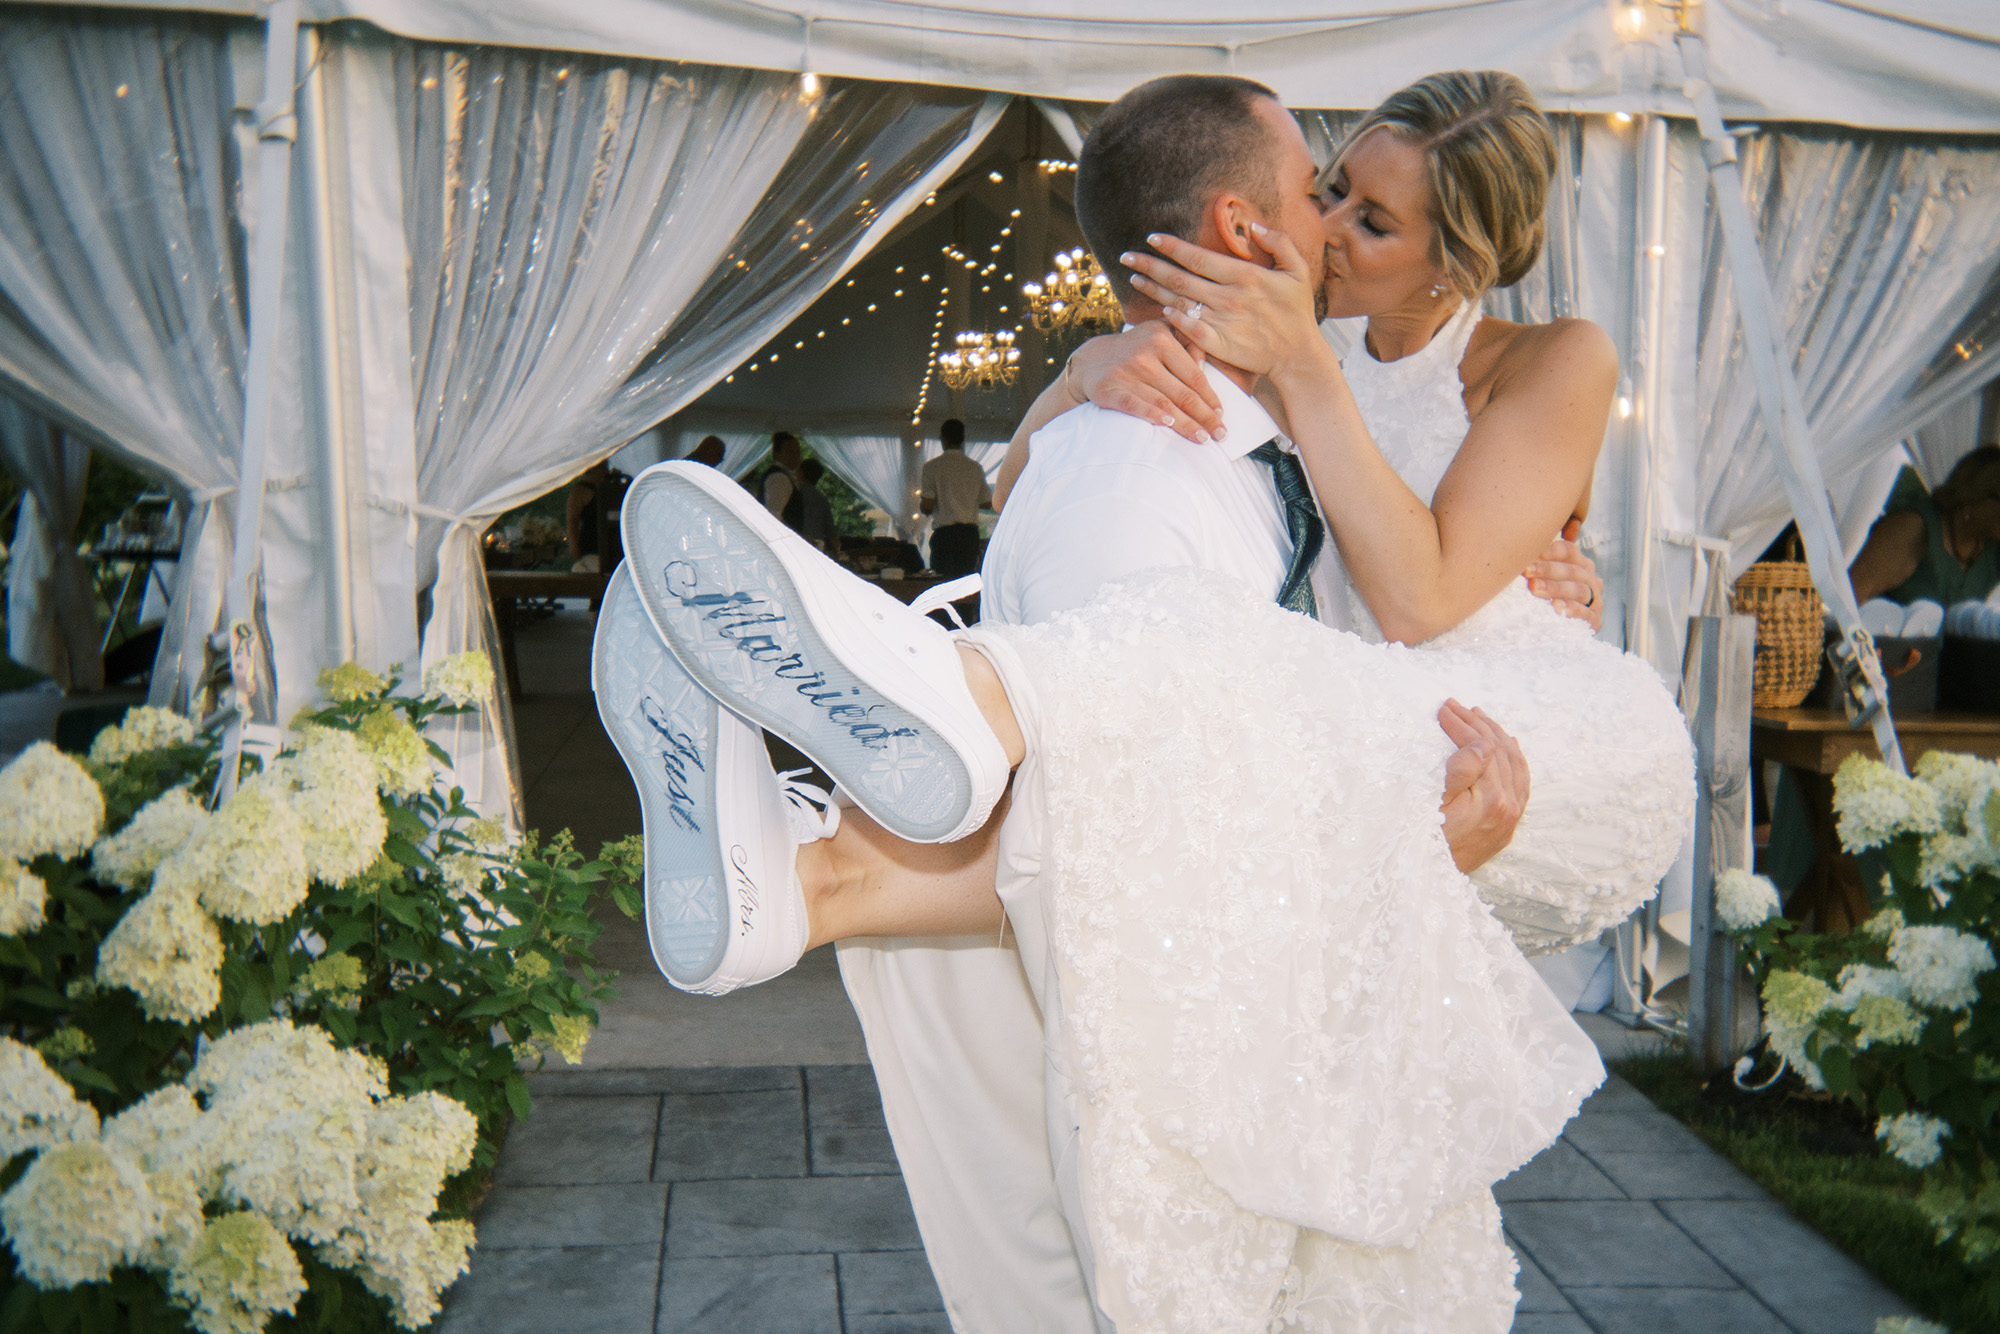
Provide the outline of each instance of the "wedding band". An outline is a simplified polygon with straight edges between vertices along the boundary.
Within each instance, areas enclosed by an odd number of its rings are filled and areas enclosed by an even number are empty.
[[[1590,595],[1584,605],[1586,609],[1594,606],[1595,598],[1595,589],[1590,589]]]
[[[1186,309],[1185,313],[1188,319],[1198,321],[1202,320],[1204,309],[1204,303],[1196,302]]]

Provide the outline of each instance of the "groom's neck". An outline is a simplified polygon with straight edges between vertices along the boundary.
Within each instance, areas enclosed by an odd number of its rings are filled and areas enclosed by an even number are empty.
[[[1126,321],[1134,325],[1150,320],[1161,319],[1163,315],[1162,309],[1157,302],[1136,294],[1121,304]],[[1205,358],[1207,364],[1222,374],[1238,387],[1247,393],[1252,392],[1257,375],[1215,358]]]

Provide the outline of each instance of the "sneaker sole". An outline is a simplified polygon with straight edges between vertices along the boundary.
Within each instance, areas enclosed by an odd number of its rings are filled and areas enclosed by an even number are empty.
[[[640,600],[686,672],[729,708],[788,741],[813,759],[868,814],[896,834],[913,841],[938,841],[958,830],[971,807],[974,781],[956,750],[925,720],[883,695],[834,652],[770,540],[698,483],[672,472],[643,475],[628,492],[622,522]]]
[[[642,807],[645,921],[656,965],[678,987],[694,990],[717,973],[729,943],[733,914],[716,828],[718,703],[690,677],[662,643],[637,594],[627,566],[621,565],[608,585],[593,639],[592,684],[600,717],[637,787]]]

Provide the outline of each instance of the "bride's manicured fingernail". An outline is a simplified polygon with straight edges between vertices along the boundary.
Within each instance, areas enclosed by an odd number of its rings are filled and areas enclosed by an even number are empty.
[[[1137,258],[1136,253],[1127,251],[1120,254],[1120,263],[1127,266],[1132,266]]]
[[[1151,233],[1146,237],[1148,244],[1158,246],[1164,238],[1162,234],[1158,233]]]
[[[1226,427],[1219,426],[1214,433],[1214,438],[1218,441],[1226,439],[1227,435]]]
[[[1211,442],[1211,437],[1207,431],[1198,429],[1195,438],[1198,443],[1206,444]]]
[[[1250,225],[1253,232],[1261,236],[1268,232],[1268,228],[1260,222],[1252,221]]]

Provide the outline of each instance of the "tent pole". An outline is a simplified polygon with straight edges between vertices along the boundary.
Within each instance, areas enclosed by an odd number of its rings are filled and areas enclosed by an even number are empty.
[[[316,358],[322,390],[328,580],[335,654],[341,662],[355,660],[357,653],[354,621],[347,421],[347,387],[343,354],[348,344],[343,334],[337,275],[333,260],[332,198],[326,109],[318,32],[309,28],[301,35],[300,48],[308,73],[302,84],[299,110],[302,147],[307,159],[303,178],[306,194],[314,292]]]
[[[1844,700],[1852,727],[1871,724],[1884,762],[1900,775],[1905,769],[1887,702],[1887,689],[1871,636],[1862,623],[1847,574],[1844,554],[1795,376],[1779,350],[1781,345],[1774,301],[1743,192],[1735,141],[1724,126],[1715,92],[1706,79],[1705,45],[1699,35],[1684,31],[1677,39],[1688,81],[1683,87],[1694,108],[1738,302],[1744,345],[1766,430],[1774,446],[1774,461],[1795,516],[1815,584],[1840,626],[1843,638],[1833,651],[1845,685]]]
[[[274,356],[281,313],[292,146],[297,132],[293,93],[297,70],[299,0],[274,0],[267,14],[263,96],[255,112],[258,128],[258,230],[251,268],[244,422],[239,460],[231,573],[225,592],[223,646],[231,667],[233,711],[226,735],[217,799],[226,799],[234,789],[247,727],[266,734],[250,738],[255,749],[271,746],[276,734],[275,686],[265,645],[256,623],[262,511],[269,440]]]
[[[1655,494],[1657,485],[1664,351],[1663,346],[1667,160],[1667,118],[1654,114],[1646,118],[1641,138],[1641,179],[1645,189],[1638,320],[1641,372],[1637,409],[1637,448],[1633,462],[1630,512],[1637,517],[1637,552],[1630,558],[1631,586],[1628,596],[1628,650],[1643,658],[1651,658],[1651,603],[1655,550]]]

